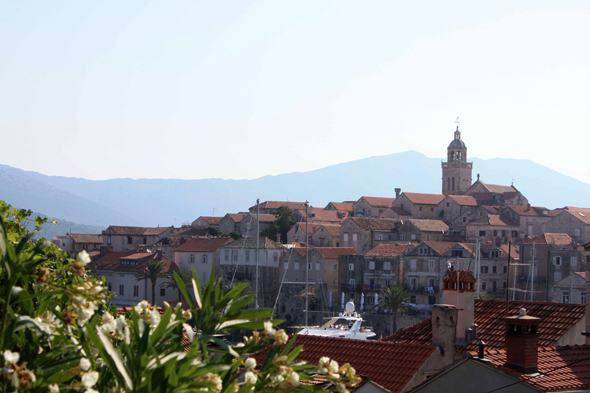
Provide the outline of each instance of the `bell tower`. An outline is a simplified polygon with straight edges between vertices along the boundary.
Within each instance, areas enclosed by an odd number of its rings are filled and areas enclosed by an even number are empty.
[[[454,138],[447,148],[447,161],[442,163],[442,193],[445,195],[462,195],[472,185],[472,163],[467,162],[467,148],[465,144],[461,139],[461,134],[459,130],[459,117],[456,121],[457,125],[454,134]]]

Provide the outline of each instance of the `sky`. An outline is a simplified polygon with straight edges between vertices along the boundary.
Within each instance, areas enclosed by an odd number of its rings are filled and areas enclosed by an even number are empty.
[[[431,157],[445,157],[458,118],[469,157],[529,159],[590,184],[590,162],[586,156],[590,140],[590,1],[422,1],[418,2],[386,1],[116,1],[16,1],[0,3],[0,163],[46,174],[101,180],[113,178],[245,179],[313,169],[372,156],[415,150]]]

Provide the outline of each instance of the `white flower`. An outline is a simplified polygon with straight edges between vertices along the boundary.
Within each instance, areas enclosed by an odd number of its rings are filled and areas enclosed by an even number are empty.
[[[86,250],[83,250],[77,254],[77,260],[81,262],[85,265],[86,265],[91,262],[91,259],[89,255]]]
[[[237,347],[243,347],[246,345],[242,342],[238,343],[234,346]]]
[[[83,371],[87,371],[90,369],[91,365],[91,364],[90,360],[86,358],[82,358],[79,362],[80,369]]]
[[[285,382],[291,386],[293,388],[299,386],[300,382],[300,377],[298,373],[294,371],[285,379]]]
[[[10,350],[6,350],[3,355],[6,363],[11,364],[15,364],[19,361],[20,357],[20,354],[17,352],[11,352]]]
[[[268,335],[272,335],[276,332],[274,328],[273,330],[273,326],[271,321],[267,321],[265,322],[264,323],[264,328],[265,330]]]
[[[160,315],[156,307],[154,307],[148,315],[148,320],[150,324],[154,327],[158,325],[161,319]]]
[[[255,368],[257,363],[255,359],[250,357],[246,359],[244,363],[244,368],[245,366],[246,370],[251,370]]]
[[[137,314],[141,314],[142,312],[146,311],[149,306],[149,303],[145,300],[144,300],[140,302],[135,306],[134,305],[134,310],[135,310]]]
[[[257,376],[254,372],[250,371],[247,371],[245,374],[245,384],[248,385],[252,385],[256,384],[257,380]]]
[[[89,388],[85,390],[85,393],[101,393],[99,392],[98,391],[91,388]]]
[[[189,325],[185,323],[183,323],[183,327],[185,332],[187,335],[190,342],[193,342],[194,340],[194,333],[193,328]]]
[[[52,384],[48,385],[48,392],[51,393],[59,393],[60,391],[59,386],[56,384]]]
[[[77,313],[78,313],[78,321],[81,326],[83,326],[92,316],[97,308],[97,306],[92,302],[88,302],[84,299],[83,298],[83,303],[79,305],[75,304]]]
[[[86,388],[90,388],[93,386],[97,383],[99,377],[99,373],[96,371],[92,371],[87,373],[86,373],[82,376],[81,381],[82,379],[82,383]]]
[[[339,367],[338,363],[334,360],[332,360],[329,365],[328,369],[330,373],[334,373],[334,374],[338,373]]]

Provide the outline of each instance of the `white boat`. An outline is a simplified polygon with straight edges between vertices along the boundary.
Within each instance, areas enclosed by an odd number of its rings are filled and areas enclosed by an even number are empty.
[[[355,307],[353,302],[347,302],[345,308],[345,312],[335,317],[328,318],[328,321],[320,327],[302,327],[298,334],[299,335],[308,335],[328,337],[334,337],[365,340],[377,335],[372,331],[361,327],[362,322],[364,321],[359,314],[355,312]]]

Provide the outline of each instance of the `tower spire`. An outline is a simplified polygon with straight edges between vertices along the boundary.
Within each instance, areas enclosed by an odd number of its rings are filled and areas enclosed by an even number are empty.
[[[455,121],[456,125],[457,123],[456,127],[456,131],[459,131],[459,128],[460,120],[458,115]]]

